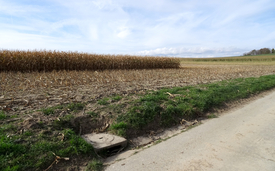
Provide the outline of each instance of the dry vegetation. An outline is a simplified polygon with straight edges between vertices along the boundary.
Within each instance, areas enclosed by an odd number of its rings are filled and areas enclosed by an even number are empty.
[[[105,55],[82,53],[73,52],[45,51],[18,51],[0,50],[0,71],[18,71],[23,72],[44,71],[49,72],[47,71],[72,70],[90,70],[131,69],[142,69],[165,68],[179,68],[180,64],[180,60],[178,58],[158,57],[147,57],[124,55]]]
[[[79,95],[83,96],[81,99],[85,101],[114,94],[125,94],[134,93],[139,91],[159,89],[165,87],[170,87],[191,85],[235,78],[259,76],[264,75],[275,74],[275,66],[244,66],[226,65],[220,66],[214,65],[196,66],[188,65],[178,69],[165,69],[143,70],[121,70],[89,71],[76,71],[42,72],[25,73],[17,72],[0,72],[1,84],[1,94],[5,96],[5,98],[10,99],[16,98],[30,100],[32,99],[33,103],[40,104],[35,98],[38,95],[48,96],[50,98],[61,98],[58,102],[68,101],[68,99],[62,99],[62,94],[69,94],[72,100],[76,99]],[[47,105],[49,103],[43,103],[43,105]],[[1,106],[5,104],[0,104]]]

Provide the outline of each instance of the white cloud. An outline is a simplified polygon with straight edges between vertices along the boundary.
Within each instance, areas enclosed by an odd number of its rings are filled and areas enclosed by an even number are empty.
[[[93,41],[93,40],[97,40],[98,38],[98,30],[96,25],[90,25],[89,27],[88,25],[87,32],[88,38]]]
[[[28,15],[28,17],[30,13],[40,13],[45,12],[43,7],[37,6],[36,5],[22,4],[18,5],[16,2],[12,2],[1,0],[0,1],[0,13],[3,13],[12,16],[21,16]]]
[[[122,39],[127,37],[130,33],[129,29],[127,28],[121,28],[118,34],[117,33],[117,37],[122,38]]]
[[[6,40],[4,41],[0,41],[0,49],[19,50],[45,50],[43,49],[49,50],[76,51],[80,51],[87,52],[87,50],[90,46],[87,45],[87,42],[83,42],[83,41],[84,40],[67,37],[65,38],[63,37],[43,36],[35,34],[21,33],[14,31],[5,30],[0,30],[0,34],[1,40]],[[94,46],[96,47],[96,43]]]
[[[141,0],[137,1],[121,0],[82,0],[78,1],[72,0],[58,0],[36,1],[32,3],[26,3],[15,0],[4,1],[0,0],[0,35],[5,37],[4,40],[1,36],[0,48],[23,49],[28,48],[32,49],[37,48],[56,50],[63,49],[79,50],[88,52],[103,53],[123,53],[147,55],[188,56],[226,56],[239,55],[250,50],[274,45],[274,33],[275,21],[274,17],[275,5],[272,0],[237,0],[225,1],[211,0],[207,1],[189,0],[182,1],[174,0]]]
[[[99,9],[103,9],[104,7],[108,5],[112,5],[112,0],[96,0],[91,2],[96,5]]]
[[[241,49],[233,47],[223,48],[211,48],[203,47],[187,48],[181,47],[173,48],[169,48],[163,47],[165,48],[159,48],[152,50],[150,50],[140,51],[136,53],[137,55],[156,56],[161,56],[180,57],[214,57],[227,56],[242,55],[243,53],[246,49]]]

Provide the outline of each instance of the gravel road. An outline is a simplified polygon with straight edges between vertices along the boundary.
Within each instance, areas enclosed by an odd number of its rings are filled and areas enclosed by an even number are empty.
[[[107,171],[145,171],[149,170],[160,171],[164,170],[173,171],[222,171],[275,171],[275,91],[270,94],[260,98],[240,108],[226,113],[218,118],[212,119],[192,129],[142,151],[123,160],[118,161],[106,168]]]

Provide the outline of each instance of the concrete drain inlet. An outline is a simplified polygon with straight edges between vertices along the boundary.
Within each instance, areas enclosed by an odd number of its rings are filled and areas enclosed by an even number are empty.
[[[82,138],[87,142],[91,144],[96,152],[99,152],[103,150],[109,151],[110,153],[114,152],[118,152],[127,146],[127,140],[124,138],[117,136],[109,134],[99,133],[101,134],[97,134],[91,133],[93,134],[88,134],[82,135]]]

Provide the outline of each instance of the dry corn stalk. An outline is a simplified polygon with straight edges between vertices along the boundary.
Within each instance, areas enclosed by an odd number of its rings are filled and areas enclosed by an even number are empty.
[[[90,70],[102,70],[125,69],[144,69],[167,68],[180,68],[180,62],[179,58],[161,57],[156,57],[123,55],[107,55],[93,54],[73,52],[45,51],[20,51],[0,50],[0,71],[11,71],[30,72],[37,71],[42,72],[65,70],[75,70],[79,71]]]

